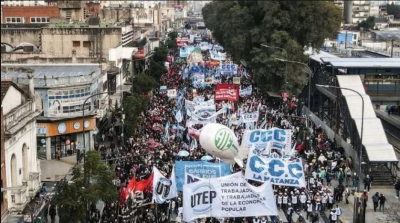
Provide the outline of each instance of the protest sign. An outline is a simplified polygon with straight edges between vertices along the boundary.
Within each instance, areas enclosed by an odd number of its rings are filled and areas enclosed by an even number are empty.
[[[245,175],[245,179],[253,180],[261,182],[271,182],[272,184],[285,186],[304,187],[306,186],[304,174],[303,167],[301,159],[296,159],[292,161],[283,159],[279,156],[275,154],[269,155],[259,155],[256,149],[251,149],[248,157]]]
[[[241,81],[240,77],[233,77],[233,84],[237,84],[240,85],[240,81]]]
[[[218,101],[224,100],[233,101],[237,101],[239,98],[239,86],[234,84],[218,84],[216,85],[215,96],[215,100]]]
[[[231,218],[240,217],[259,216],[261,212],[263,215],[277,215],[278,211],[276,206],[272,186],[268,181],[258,188],[251,185],[242,178],[227,179],[215,178],[213,179],[203,180],[183,186],[183,205],[184,221],[189,222],[195,219],[208,217],[223,218],[227,217]]]
[[[230,165],[222,162],[220,163],[212,163],[205,161],[177,161],[175,165],[177,187],[178,191],[182,191],[185,178],[185,172],[202,178],[215,178],[223,176],[230,175],[231,171]]]
[[[259,118],[259,113],[257,110],[256,112],[248,113],[243,113],[242,116],[242,122],[245,123],[257,122]]]
[[[291,142],[292,138],[291,139],[292,134],[291,130],[287,129],[272,128],[267,130],[265,129],[246,130],[243,135],[242,146],[251,149],[254,145],[257,150],[264,150],[267,146],[269,142],[273,143],[274,148],[280,150],[282,154],[286,152],[286,154],[290,152],[292,148]]]

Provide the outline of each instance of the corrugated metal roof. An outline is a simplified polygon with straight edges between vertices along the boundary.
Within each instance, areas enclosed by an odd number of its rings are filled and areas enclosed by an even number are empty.
[[[2,64],[2,66],[7,67],[14,67],[19,68],[19,67],[28,69],[32,69],[33,71],[34,78],[44,78],[45,75],[48,79],[60,77],[72,77],[83,76],[91,74],[95,72],[100,69],[98,64],[89,64],[85,65],[79,64],[72,64],[52,65],[20,64]],[[20,78],[22,79],[27,78],[26,72],[22,71],[13,71],[11,70],[7,72],[7,78]],[[3,78],[5,72],[1,71],[1,77]]]
[[[337,58],[337,56],[324,51],[320,51],[319,53],[310,55],[310,57],[311,59],[316,61],[322,63],[321,57],[322,58]]]
[[[375,67],[380,68],[378,67],[387,68],[400,68],[400,58],[343,58],[326,57],[320,59],[325,63],[330,63],[333,67],[344,68],[366,68]]]
[[[381,121],[376,116],[370,97],[366,94],[360,78],[358,75],[338,75],[337,78],[340,87],[348,88],[356,91],[360,93],[364,100],[363,144],[366,149],[368,157],[371,162],[387,162],[398,161],[392,145],[388,143]],[[354,92],[342,89],[341,91],[346,100],[351,116],[355,121],[359,135],[361,131],[362,111],[362,101],[359,95]]]
[[[371,31],[383,38],[387,40],[400,40],[400,29],[396,29],[394,30],[378,31],[373,31],[373,30]]]

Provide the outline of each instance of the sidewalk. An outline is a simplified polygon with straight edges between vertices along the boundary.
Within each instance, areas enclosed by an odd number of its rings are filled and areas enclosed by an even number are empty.
[[[369,193],[369,200],[367,205],[366,216],[366,223],[376,223],[391,222],[395,222],[390,219],[388,214],[389,210],[393,208],[397,208],[397,212],[400,212],[399,208],[400,206],[400,200],[395,198],[395,192],[394,187],[374,187],[373,184]],[[353,223],[354,203],[354,196],[350,195],[349,199],[349,204],[345,204],[344,198],[342,203],[338,203],[339,207],[341,207],[343,211],[343,215],[340,218],[343,223]],[[386,198],[385,209],[385,213],[381,212],[374,212],[373,208],[372,197],[376,192],[382,193]],[[332,180],[332,188],[337,186],[338,184],[337,180]],[[329,212],[327,211],[325,216],[329,217]],[[364,190],[363,186],[361,189]]]
[[[69,173],[72,167],[75,165],[76,161],[76,155],[65,157],[64,157],[59,160],[42,160],[40,161],[41,171],[41,181],[44,182],[56,182],[68,175],[67,178],[68,180],[68,176],[70,177]]]

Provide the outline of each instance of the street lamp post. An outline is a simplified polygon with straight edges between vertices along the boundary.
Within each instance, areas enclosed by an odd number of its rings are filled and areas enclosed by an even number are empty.
[[[305,66],[306,67],[307,67],[309,73],[308,80],[308,86],[309,84],[308,91],[308,108],[311,112],[310,104],[311,92],[311,81],[312,71],[310,67],[306,64],[301,62],[296,61],[292,61],[284,59],[278,58],[273,58],[279,61],[293,63]]]
[[[351,91],[355,93],[360,96],[362,103],[362,110],[361,123],[360,140],[359,157],[359,189],[360,191],[361,178],[360,180],[362,169],[362,158],[363,140],[363,133],[364,115],[364,99],[362,95],[357,91],[349,88],[341,87],[326,85],[318,85],[318,84],[315,86],[319,86],[325,88],[329,88],[346,90]]]
[[[288,55],[287,51],[283,48],[274,46],[270,46],[265,44],[261,44],[262,47],[269,48],[277,49],[281,50],[285,52],[285,59],[287,62]],[[288,82],[287,75],[287,64],[286,62],[285,71],[285,91],[287,91],[287,86]]]

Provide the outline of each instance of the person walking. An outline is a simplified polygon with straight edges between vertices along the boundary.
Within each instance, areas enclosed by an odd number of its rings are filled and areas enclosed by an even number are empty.
[[[367,175],[365,179],[364,177],[364,190],[367,190],[368,192],[368,194],[371,186],[371,184],[372,181],[369,175]]]
[[[380,211],[384,212],[385,203],[386,199],[384,195],[381,193],[379,197],[379,211]]]
[[[336,212],[336,209],[332,209],[329,216],[330,223],[337,223],[337,219],[338,219]]]
[[[56,159],[59,160],[60,160],[61,156],[61,152],[60,148],[57,148],[56,155]]]
[[[400,178],[398,178],[394,186],[396,191],[396,199],[399,199],[400,195]]]
[[[374,210],[375,213],[377,208],[378,207],[379,199],[379,194],[377,191],[372,197],[373,204]]]

